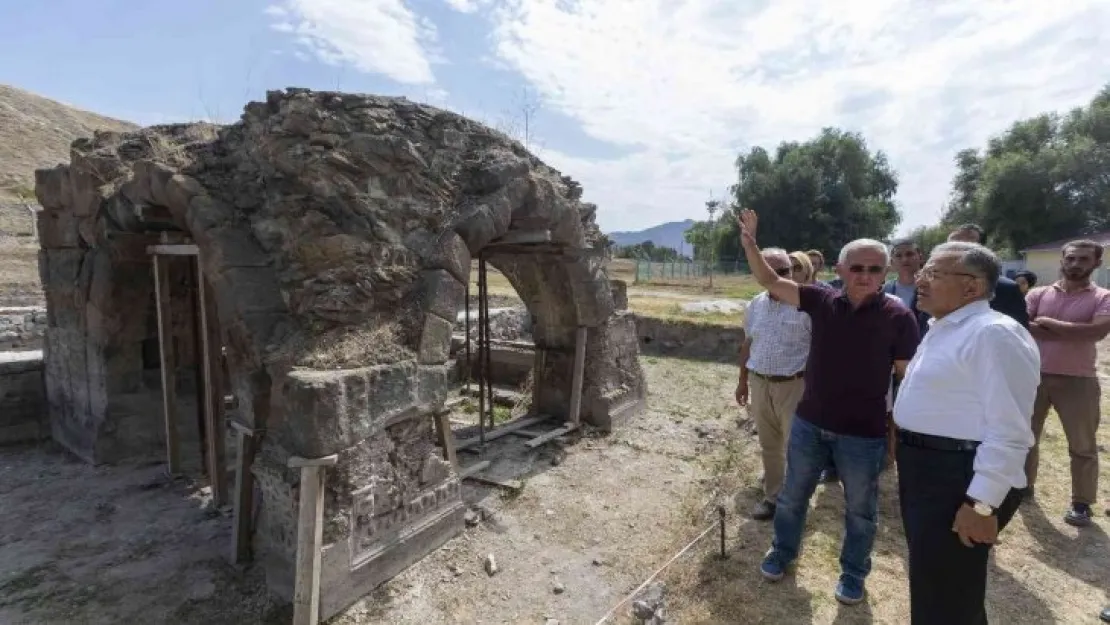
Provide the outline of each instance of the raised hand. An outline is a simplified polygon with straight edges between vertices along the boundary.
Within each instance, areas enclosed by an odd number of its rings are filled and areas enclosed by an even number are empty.
[[[758,216],[752,209],[742,209],[737,215],[737,220],[740,227],[741,241],[744,246],[752,245],[756,245],[756,241],[755,237],[758,223]]]

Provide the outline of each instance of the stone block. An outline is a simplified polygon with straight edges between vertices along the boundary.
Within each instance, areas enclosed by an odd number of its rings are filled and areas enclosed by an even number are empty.
[[[273,270],[267,267],[239,267],[231,266],[216,272],[209,272],[207,277],[211,281],[222,320],[225,314],[242,316],[254,313],[281,313],[289,311]]]
[[[610,280],[610,288],[612,295],[615,310],[621,311],[628,309],[628,299],[627,282],[620,280]]]
[[[508,230],[498,230],[496,221],[486,207],[480,206],[466,211],[457,221],[454,230],[464,241],[471,255],[475,255],[490,242]]]
[[[194,178],[181,174],[174,174],[165,183],[162,196],[156,198],[176,215],[183,218],[187,214],[192,197],[205,194],[204,187]]]
[[[54,167],[35,170],[35,192],[37,200],[44,209],[56,211],[67,209],[71,205],[72,195],[69,166],[60,164]]]
[[[453,324],[435,314],[427,313],[424,317],[424,323],[421,333],[418,351],[418,358],[420,363],[425,364],[446,362],[449,356],[451,336]]]
[[[21,352],[0,352],[0,444],[39,440],[50,435],[46,421],[46,402],[43,375],[43,355],[41,350]]]
[[[40,244],[42,248],[50,249],[57,248],[77,248],[82,246],[82,240],[78,230],[78,220],[74,214],[67,209],[56,210],[43,208],[36,216]]]
[[[464,304],[465,294],[465,285],[453,277],[447,270],[426,270],[422,272],[418,287],[423,310],[436,315],[444,319],[455,319],[460,308]]]
[[[215,227],[196,239],[204,245],[202,252],[202,262],[205,266],[205,271],[209,273],[217,273],[227,268],[236,267],[271,267],[271,257],[267,255],[249,231],[233,227]]]
[[[283,414],[271,428],[279,444],[294,454],[306,457],[322,457],[352,446],[384,427],[388,420],[416,405],[416,364],[409,361],[399,363],[339,371],[295,370],[289,373],[281,388]]]
[[[436,405],[441,405],[446,401],[450,386],[451,365],[442,364],[423,364],[417,367],[415,405],[419,406]]]

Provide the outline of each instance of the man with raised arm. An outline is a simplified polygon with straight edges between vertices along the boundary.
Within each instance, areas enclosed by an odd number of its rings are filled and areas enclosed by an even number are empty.
[[[888,449],[887,397],[892,370],[902,375],[918,344],[918,325],[911,311],[896,300],[879,292],[889,265],[889,252],[883,243],[870,239],[853,240],[842,248],[835,270],[844,283],[842,291],[816,285],[800,285],[776,273],[765,260],[756,241],[758,219],[754,212],[745,208],[739,215],[742,248],[755,278],[773,297],[806,313],[811,318],[812,340],[804,377],[804,392],[791,425],[785,479],[776,504],[773,542],[759,569],[768,581],[779,581],[798,555],[805,525],[807,508],[823,468],[832,460],[838,469],[845,496],[845,533],[840,558],[841,574],[834,594],[841,603],[853,605],[864,599],[864,582],[871,569],[871,556],[877,525],[878,478]]]

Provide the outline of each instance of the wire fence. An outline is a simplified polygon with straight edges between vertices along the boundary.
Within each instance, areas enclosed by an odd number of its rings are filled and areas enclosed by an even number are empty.
[[[741,259],[727,259],[711,263],[707,261],[678,260],[667,262],[656,262],[645,260],[635,260],[635,283],[659,281],[676,281],[702,279],[710,276],[749,275],[750,271],[745,260]]]

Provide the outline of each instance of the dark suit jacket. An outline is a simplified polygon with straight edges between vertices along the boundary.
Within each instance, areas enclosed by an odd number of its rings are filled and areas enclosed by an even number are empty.
[[[996,286],[993,297],[990,303],[991,308],[1016,320],[1024,327],[1028,328],[1029,317],[1026,302],[1016,282],[1010,278],[1000,277]]]
[[[928,313],[921,311],[917,308],[917,294],[915,288],[913,296],[910,301],[910,307],[919,325],[919,336],[923,338],[928,330],[928,321],[931,317]],[[892,279],[884,284],[882,288],[882,292],[895,295],[895,291],[896,279]]]

